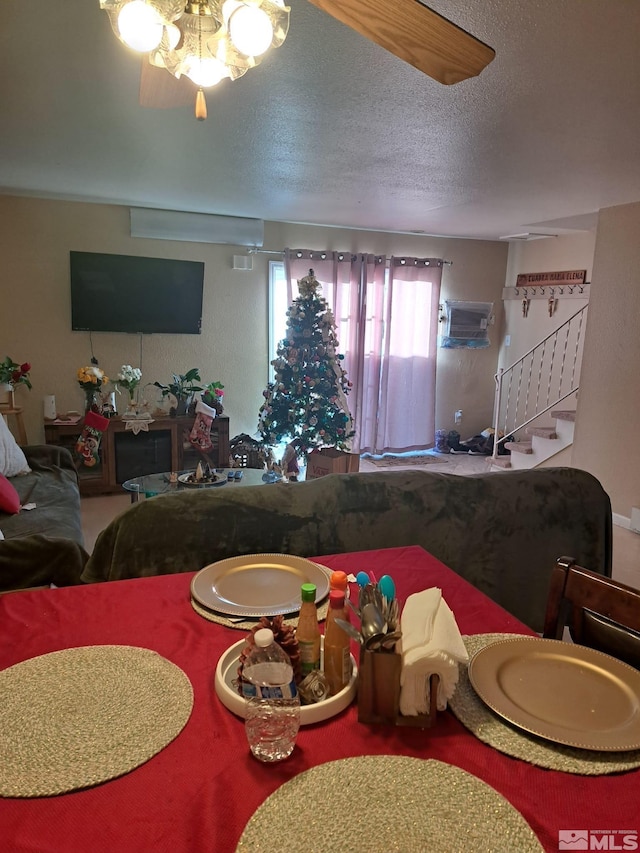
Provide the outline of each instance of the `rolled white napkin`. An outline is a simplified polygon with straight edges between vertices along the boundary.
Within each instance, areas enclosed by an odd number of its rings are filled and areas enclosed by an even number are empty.
[[[454,615],[444,600],[440,589],[432,588],[409,596],[403,609],[400,622],[402,634],[401,647],[402,660],[400,697],[399,702],[400,712],[407,717],[428,713],[430,705],[429,680],[432,673],[439,676],[437,703],[438,710],[445,710],[458,682],[458,663],[468,661],[468,655],[460,634]]]

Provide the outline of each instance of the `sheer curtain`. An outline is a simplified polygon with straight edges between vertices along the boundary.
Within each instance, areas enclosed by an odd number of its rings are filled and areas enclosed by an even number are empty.
[[[335,315],[340,351],[345,356],[344,365],[353,387],[348,399],[356,429],[352,447],[355,452],[381,453],[387,451],[398,452],[432,447],[435,436],[435,370],[437,329],[442,261],[438,259],[391,258],[388,272],[385,256],[287,249],[285,253],[285,271],[289,292],[288,304],[298,295],[296,282],[313,270],[322,287],[322,293]]]
[[[371,452],[402,451],[425,449],[433,446],[435,438],[435,393],[438,319],[442,265],[442,260],[392,257],[390,263],[383,348],[383,362],[380,384],[379,414],[376,434]]]

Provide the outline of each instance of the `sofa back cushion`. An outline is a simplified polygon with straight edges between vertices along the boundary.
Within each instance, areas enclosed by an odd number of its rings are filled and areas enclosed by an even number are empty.
[[[0,473],[6,477],[11,477],[23,473],[28,473],[30,470],[25,456],[23,452],[16,442],[6,423],[4,417],[0,415]]]

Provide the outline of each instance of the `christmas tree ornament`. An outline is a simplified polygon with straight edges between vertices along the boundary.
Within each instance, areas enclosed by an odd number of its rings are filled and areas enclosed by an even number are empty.
[[[287,445],[280,464],[283,472],[290,482],[297,482],[299,474],[298,453],[299,444],[297,439],[296,439]]]

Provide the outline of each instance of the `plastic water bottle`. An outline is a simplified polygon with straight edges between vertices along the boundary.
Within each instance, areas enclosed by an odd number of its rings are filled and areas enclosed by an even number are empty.
[[[245,661],[242,674],[243,680],[243,694],[246,700],[245,713],[245,729],[252,755],[264,762],[275,762],[286,758],[293,752],[300,723],[300,702],[289,657],[274,641],[273,631],[267,628],[256,631],[254,636],[255,646]]]

